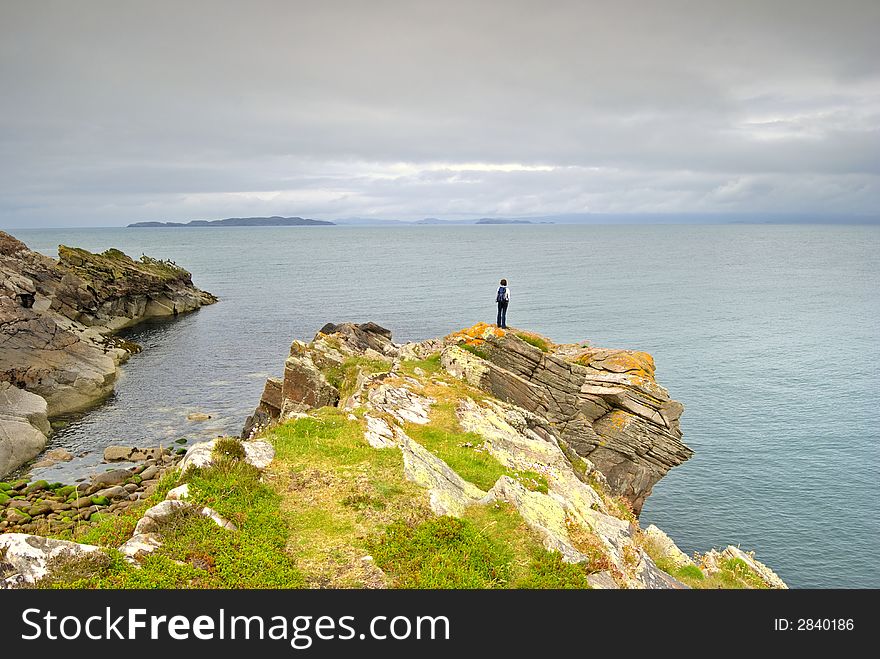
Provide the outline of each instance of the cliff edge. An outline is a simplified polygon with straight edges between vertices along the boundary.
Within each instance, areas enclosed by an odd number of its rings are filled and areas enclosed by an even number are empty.
[[[171,317],[216,302],[216,298],[194,286],[190,273],[175,264],[144,257],[138,262],[116,249],[97,254],[60,245],[58,261],[37,253],[9,234],[0,231],[0,477],[37,455],[46,443],[49,418],[89,407],[112,393],[118,367],[137,347],[114,338],[112,333],[150,318]]]

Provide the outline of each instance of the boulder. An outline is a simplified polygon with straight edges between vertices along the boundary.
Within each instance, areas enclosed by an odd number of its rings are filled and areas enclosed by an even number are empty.
[[[328,323],[319,330],[315,337],[315,341],[328,336],[332,336],[337,340],[344,351],[352,353],[359,354],[372,350],[381,355],[396,356],[399,348],[392,341],[392,335],[391,331],[372,322],[358,324],[347,322],[339,324]]]
[[[0,478],[37,456],[47,443],[47,438],[51,431],[47,416],[47,403],[42,397],[14,386],[7,382],[0,382]]]
[[[109,564],[109,558],[99,547],[19,533],[0,534],[0,587],[13,588],[33,584],[47,575],[54,562],[88,557],[94,562]]]
[[[122,469],[116,469],[94,475],[92,478],[92,484],[96,486],[107,487],[124,484],[127,480],[133,476],[132,472]]]
[[[63,448],[58,448],[47,451],[41,456],[39,460],[32,465],[33,468],[42,468],[52,466],[60,462],[69,462],[75,457],[70,452]]]
[[[335,405],[339,399],[339,391],[327,381],[325,376],[308,355],[290,356],[285,363],[284,379],[282,385],[282,398],[286,408],[291,406],[299,411],[326,406]]]
[[[214,463],[213,449],[217,440],[211,440],[206,442],[197,443],[189,447],[183,459],[178,466],[182,473],[193,467],[207,467]],[[245,462],[261,470],[267,468],[274,458],[275,452],[273,447],[266,441],[241,441],[245,451]]]
[[[644,531],[645,540],[651,544],[655,551],[677,568],[694,565],[694,561],[684,553],[666,533],[653,524],[651,524]]]

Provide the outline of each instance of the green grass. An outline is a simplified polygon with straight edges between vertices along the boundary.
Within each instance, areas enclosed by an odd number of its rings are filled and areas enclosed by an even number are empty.
[[[431,423],[424,425],[408,424],[406,430],[409,436],[441,459],[463,478],[484,490],[490,489],[500,476],[507,475],[517,480],[529,490],[548,493],[548,484],[544,476],[532,471],[511,469],[506,467],[487,451],[482,448],[484,440],[480,434],[462,431],[455,413],[455,403],[448,400],[436,402],[431,411]]]
[[[162,527],[163,546],[145,560],[139,569],[126,563],[115,550],[109,549],[110,565],[98,567],[91,565],[69,565],[38,585],[45,588],[295,588],[304,586],[305,582],[293,559],[286,550],[290,531],[280,511],[281,497],[268,484],[261,482],[259,471],[240,460],[225,459],[212,467],[187,470],[184,480],[189,483],[191,500],[195,503],[212,507],[238,527],[237,531],[222,530],[212,521],[192,512],[174,514]],[[104,517],[79,535],[77,540],[111,548],[119,545],[130,536],[137,521],[137,513]]]
[[[489,360],[489,353],[484,349],[478,346],[467,343],[460,343],[459,347],[469,352],[482,359]]]
[[[413,526],[398,522],[389,526],[383,536],[373,542],[369,547],[376,564],[392,574],[399,588],[465,588],[482,589],[503,587],[509,582],[511,574],[509,554],[503,546],[493,542],[467,521],[445,516],[441,516]]]
[[[463,519],[437,517],[416,525],[397,523],[388,526],[383,534],[370,539],[369,547],[374,559],[392,578],[397,588],[589,588],[587,565],[565,563],[559,553],[546,551],[509,503],[486,506],[471,506]]]
[[[480,449],[484,440],[479,434],[462,431],[456,418],[454,405],[449,402],[439,402],[433,406],[431,413],[431,423],[426,425],[408,424],[406,431],[410,437],[443,460],[457,473],[463,478],[484,490],[490,489],[500,476],[510,473],[499,461],[486,451]]]
[[[370,563],[361,560],[367,552],[365,539],[395,521],[417,523],[431,516],[425,491],[404,478],[402,453],[396,448],[374,449],[364,440],[362,422],[349,420],[340,410],[327,408],[310,417],[278,426],[265,436],[276,447],[276,456],[268,475],[275,488],[283,494],[282,511],[292,531],[287,550],[296,558],[311,587],[371,587],[386,585]]]
[[[340,392],[340,397],[344,398],[354,392],[356,386],[359,373],[372,374],[390,371],[391,364],[388,360],[371,359],[363,357],[349,357],[341,365],[328,368],[324,371],[327,381]]]
[[[213,459],[223,459],[242,460],[247,456],[243,445],[238,438],[230,437],[221,437],[216,440],[212,452]]]
[[[545,339],[537,335],[522,333],[515,333],[515,336],[527,343],[539,349],[543,352],[550,352],[550,345]]]
[[[401,371],[407,375],[415,377],[415,369],[420,368],[428,375],[435,375],[441,373],[443,369],[440,362],[440,353],[435,353],[422,360],[405,360],[401,362]]]

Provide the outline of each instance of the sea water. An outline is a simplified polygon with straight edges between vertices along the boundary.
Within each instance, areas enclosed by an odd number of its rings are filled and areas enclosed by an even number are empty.
[[[658,381],[686,406],[681,429],[695,456],[661,480],[643,510],[642,525],[657,523],[687,552],[734,543],[752,550],[794,587],[880,587],[880,569],[874,555],[880,527],[878,520],[880,313],[880,226],[738,225],[589,226],[527,225],[523,226],[452,226],[12,230],[32,248],[54,256],[59,243],[100,251],[114,246],[132,255],[172,259],[193,272],[195,284],[219,296],[222,302],[171,322],[142,324],[126,334],[145,348],[126,365],[114,396],[95,410],[70,420],[50,441],[82,457],[42,472],[61,481],[96,468],[105,445],[190,442],[224,433],[236,434],[258,401],[266,376],[280,374],[292,339],[309,340],[325,322],[373,321],[391,329],[397,342],[439,336],[481,320],[493,322],[498,279],[510,281],[509,325],[544,333],[558,342],[589,340],[594,346],[646,350],[655,356]],[[192,411],[211,414],[207,423],[186,420]]]

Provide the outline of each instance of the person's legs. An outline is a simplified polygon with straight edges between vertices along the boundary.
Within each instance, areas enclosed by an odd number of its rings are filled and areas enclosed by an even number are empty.
[[[497,303],[498,309],[496,325],[496,326],[501,327],[502,325],[502,314],[503,304],[500,302]]]
[[[501,328],[505,329],[507,328],[506,323],[506,313],[508,305],[507,303],[501,303],[499,312],[500,314],[500,322],[499,324]]]

